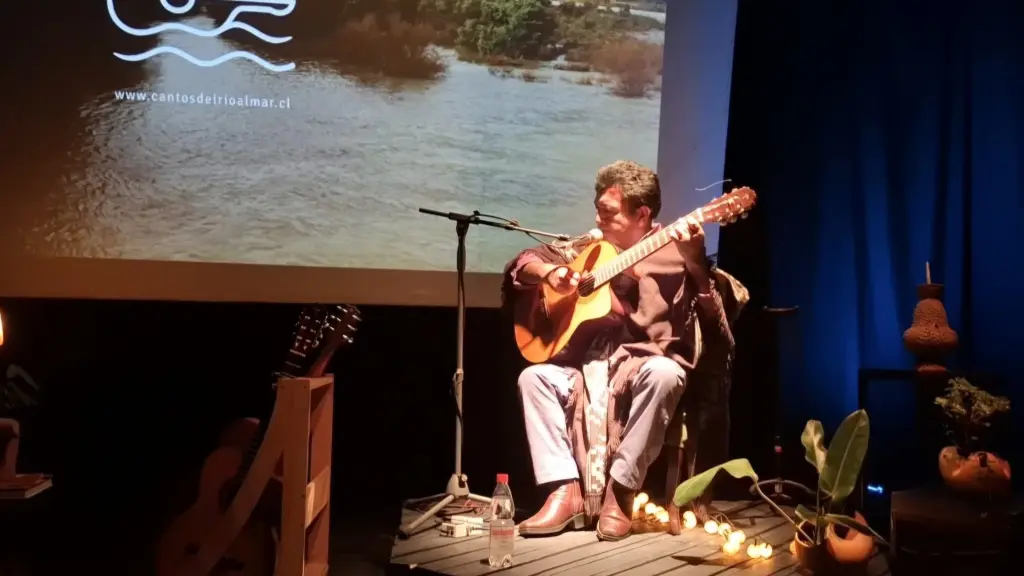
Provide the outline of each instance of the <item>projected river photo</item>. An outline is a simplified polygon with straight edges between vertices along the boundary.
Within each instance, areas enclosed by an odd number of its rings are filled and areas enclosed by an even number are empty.
[[[593,180],[598,167],[623,157],[656,166],[665,15],[655,3],[628,8],[528,0],[403,1],[251,0],[247,2],[153,0],[146,10],[121,8],[138,2],[107,0],[109,21],[95,23],[103,37],[78,67],[67,65],[61,82],[74,106],[38,133],[61,132],[62,147],[33,145],[46,159],[20,163],[21,183],[33,192],[0,192],[4,206],[18,200],[24,248],[37,255],[430,270],[454,269],[454,223],[418,213],[417,208],[493,214],[519,220],[526,227],[576,234],[593,227]],[[496,272],[515,251],[534,242],[523,235],[481,227],[470,232],[469,271]],[[55,80],[42,81],[28,93],[48,94]]]

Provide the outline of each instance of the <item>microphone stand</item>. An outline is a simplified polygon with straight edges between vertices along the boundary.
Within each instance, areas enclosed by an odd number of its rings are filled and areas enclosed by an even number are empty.
[[[774,459],[776,478],[760,481],[756,486],[761,487],[771,486],[772,490],[766,495],[772,500],[779,504],[792,505],[793,498],[782,490],[784,486],[796,487],[815,495],[809,489],[799,484],[783,479],[783,448],[780,430],[781,408],[780,404],[781,368],[776,372],[780,375],[775,387],[775,398],[773,398],[775,411],[773,424],[774,430]],[[762,310],[766,317],[771,320],[776,336],[776,341],[778,352],[776,357],[781,357],[782,337],[782,331],[777,320],[782,318],[795,316],[799,310],[798,306],[786,308],[771,308],[766,306]]]
[[[466,264],[466,238],[470,225],[484,225],[502,229],[562,240],[569,240],[570,236],[545,232],[520,227],[515,220],[501,221],[496,217],[485,215],[475,212],[469,215],[451,212],[444,212],[420,207],[420,213],[446,218],[456,223],[457,247],[457,312],[456,367],[453,377],[452,390],[456,404],[455,453],[454,472],[448,482],[445,492],[430,496],[406,500],[403,507],[408,508],[437,499],[437,503],[412,521],[399,527],[399,537],[409,538],[418,527],[430,518],[435,516],[457,499],[466,499],[487,504],[491,503],[491,498],[471,493],[467,476],[462,473],[463,424],[462,418],[463,398],[465,317],[466,306],[464,281]]]

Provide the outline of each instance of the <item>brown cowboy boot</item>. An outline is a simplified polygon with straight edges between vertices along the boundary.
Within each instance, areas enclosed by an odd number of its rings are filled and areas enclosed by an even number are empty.
[[[632,510],[634,492],[620,485],[610,478],[609,480],[597,527],[597,535],[600,540],[615,541],[621,540],[630,535],[632,522],[631,515],[624,512],[624,510]]]
[[[537,536],[554,535],[563,531],[571,525],[572,529],[581,529],[585,526],[584,503],[579,480],[572,480],[558,486],[553,490],[542,507],[535,515],[519,524],[519,533],[523,536]]]

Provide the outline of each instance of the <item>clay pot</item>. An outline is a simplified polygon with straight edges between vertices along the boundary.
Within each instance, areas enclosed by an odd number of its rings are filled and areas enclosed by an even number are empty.
[[[826,544],[830,554],[840,565],[867,565],[868,560],[873,556],[875,544],[872,535],[868,534],[843,526],[832,524],[826,529]],[[867,526],[867,520],[858,512],[854,512],[854,519],[861,524]]]
[[[919,301],[915,307],[912,324],[903,334],[904,345],[917,359],[917,371],[921,373],[945,373],[944,359],[954,351],[959,343],[957,333],[949,326],[947,314],[942,301],[944,286],[940,284],[923,284],[916,287]]]
[[[955,446],[947,446],[940,451],[939,458],[939,467],[942,478],[949,487],[955,490],[975,494],[1009,493],[1011,487],[1011,468],[1007,461],[989,452],[975,452],[966,457],[962,456]]]
[[[824,543],[819,546],[806,542],[798,531],[791,549],[804,569],[817,575],[855,575],[866,574],[868,562],[874,551],[874,542],[872,537],[855,530],[830,525],[826,530]],[[806,522],[801,524],[801,528],[809,534],[813,534],[813,527]],[[854,518],[865,525],[866,521],[860,513],[855,513]]]

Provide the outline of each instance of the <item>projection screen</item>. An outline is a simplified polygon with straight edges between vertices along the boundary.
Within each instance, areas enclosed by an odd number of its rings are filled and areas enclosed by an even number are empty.
[[[17,3],[4,10],[16,25],[32,31],[0,39],[11,64],[3,68],[3,153],[0,157],[0,296],[267,302],[341,301],[365,304],[455,305],[455,222],[419,213],[418,208],[503,216],[530,228],[579,235],[593,227],[594,176],[600,166],[626,158],[660,169],[664,196],[663,221],[673,220],[721,193],[723,176],[736,0],[695,0],[563,3],[534,0],[98,0]],[[523,234],[474,226],[468,235],[468,305],[497,306],[502,265],[517,251],[536,242]],[[717,230],[709,229],[709,252],[717,246]]]

